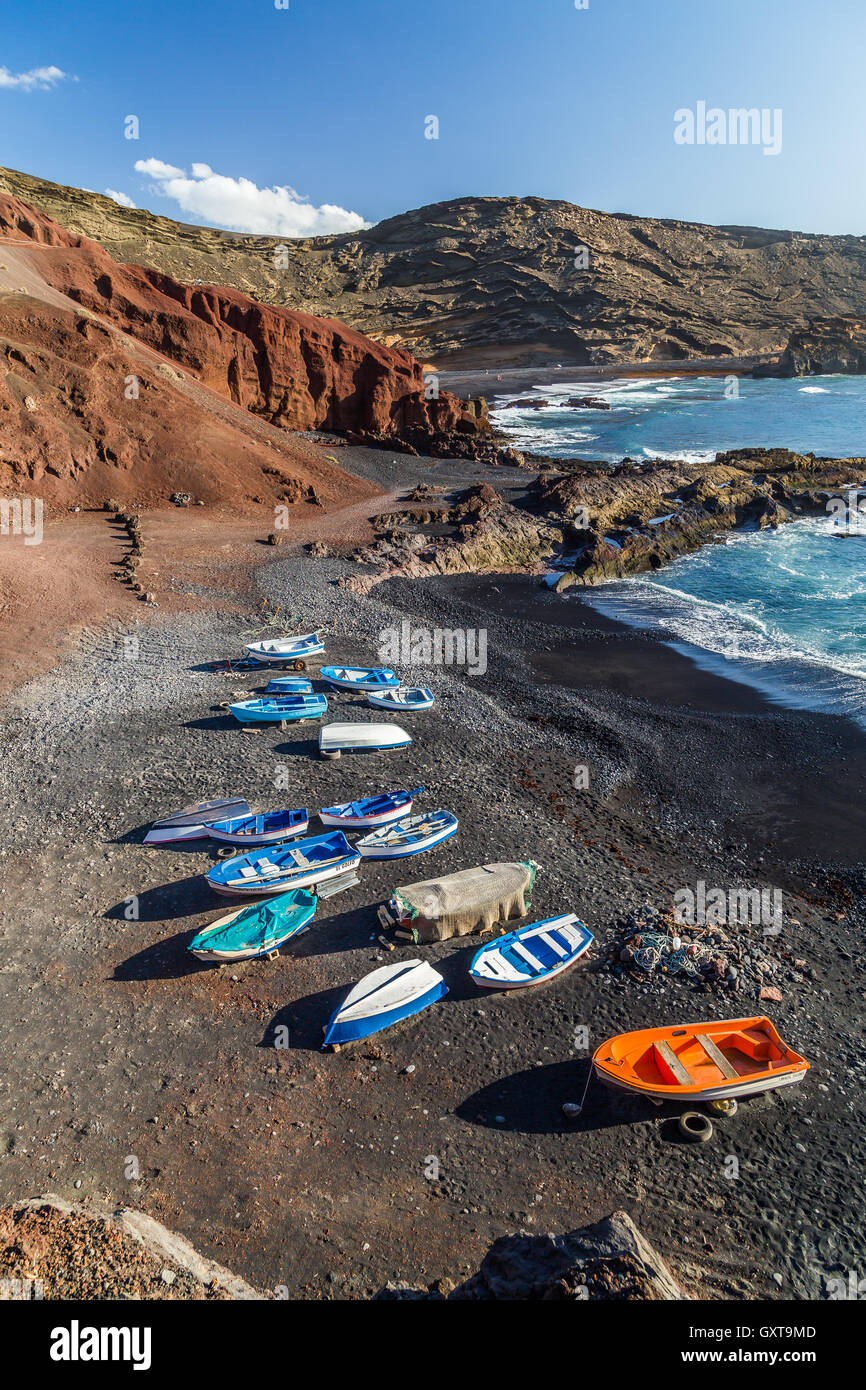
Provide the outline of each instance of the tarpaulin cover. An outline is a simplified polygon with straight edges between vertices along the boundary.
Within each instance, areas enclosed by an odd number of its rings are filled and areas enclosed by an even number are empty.
[[[414,940],[418,943],[440,941],[490,928],[499,923],[525,916],[531,905],[530,898],[538,867],[534,861],[487,864],[442,877],[416,883],[396,889],[388,907],[389,913],[399,927],[412,931]]]

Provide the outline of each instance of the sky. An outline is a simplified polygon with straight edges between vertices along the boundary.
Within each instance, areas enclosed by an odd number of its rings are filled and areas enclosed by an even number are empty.
[[[419,206],[462,196],[535,195],[608,211],[693,221],[866,235],[866,81],[866,0],[324,0],[2,0],[0,31],[0,164],[112,196],[176,219],[291,237],[352,230]],[[763,112],[764,126],[746,131],[727,116],[739,107]]]

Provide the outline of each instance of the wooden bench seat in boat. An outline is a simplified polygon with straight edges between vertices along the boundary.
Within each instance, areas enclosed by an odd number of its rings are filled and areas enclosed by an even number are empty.
[[[653,1044],[656,1063],[665,1081],[671,1084],[678,1084],[690,1087],[696,1083],[685,1066],[667,1041],[659,1040]]]
[[[696,1034],[695,1038],[708,1057],[719,1070],[724,1077],[731,1080],[738,1080],[740,1075],[730,1062],[724,1055],[713,1040],[705,1034]]]

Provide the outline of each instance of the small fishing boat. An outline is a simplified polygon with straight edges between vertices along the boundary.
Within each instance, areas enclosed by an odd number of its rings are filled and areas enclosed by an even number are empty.
[[[448,991],[443,978],[426,962],[411,960],[390,964],[373,971],[356,984],[333,1015],[326,1029],[323,1046],[339,1047],[343,1043],[368,1037],[405,1018],[415,1015],[444,996]]]
[[[319,819],[327,826],[338,826],[345,829],[358,829],[382,826],[408,816],[411,812],[414,798],[422,794],[427,788],[419,787],[410,791],[402,790],[368,797],[323,809],[319,813]]]
[[[320,677],[336,689],[363,692],[398,688],[400,684],[398,677],[392,670],[384,668],[352,668],[332,666],[321,667]]]
[[[272,639],[246,644],[246,650],[254,660],[262,664],[282,664],[291,665],[303,660],[308,656],[324,652],[324,644],[321,638],[321,629],[315,632],[282,639]]]
[[[441,810],[401,820],[376,830],[356,842],[355,847],[364,858],[380,860],[393,859],[412,856],[435,847],[458,832],[458,820],[452,813]]]
[[[412,737],[396,724],[356,723],[336,723],[322,726],[319,736],[319,750],[326,757],[337,757],[343,752],[379,752],[407,746],[412,742]]]
[[[160,844],[207,838],[209,825],[225,818],[250,814],[250,807],[247,801],[239,798],[226,798],[193,804],[170,816],[154,823],[144,840],[144,844]]]
[[[220,842],[250,848],[261,845],[277,843],[305,833],[309,826],[309,811],[297,809],[239,817],[218,822],[210,826],[208,832],[210,838]]]
[[[214,890],[228,896],[266,896],[318,884],[343,875],[356,868],[360,862],[360,856],[340,831],[333,831],[329,834],[303,839],[290,846],[274,848],[224,860],[206,874],[207,881]]]
[[[265,693],[271,695],[297,695],[313,693],[313,685],[309,679],[300,677],[276,677],[269,681]]]
[[[367,703],[372,706],[381,708],[411,711],[415,710],[419,711],[432,708],[435,703],[435,698],[429,688],[419,687],[402,687],[395,690],[389,689],[367,695]]]
[[[784,1044],[772,1022],[765,1016],[642,1030],[618,1035],[599,1045],[592,1057],[594,1072],[606,1085],[657,1100],[707,1101],[737,1098],[800,1082],[811,1064]]]
[[[315,915],[317,900],[315,895],[303,890],[284,893],[272,901],[258,903],[234,910],[201,930],[190,943],[187,949],[200,960],[214,964],[266,956],[276,952],[285,942],[301,933]]]
[[[551,918],[514,931],[481,948],[470,963],[469,974],[478,986],[497,989],[513,989],[538,985],[559,975],[573,965],[592,945],[594,936],[572,912]]]
[[[268,723],[287,721],[298,721],[321,718],[327,711],[327,698],[321,694],[287,694],[266,696],[261,698],[246,700],[231,704],[227,707],[238,722],[245,724]]]

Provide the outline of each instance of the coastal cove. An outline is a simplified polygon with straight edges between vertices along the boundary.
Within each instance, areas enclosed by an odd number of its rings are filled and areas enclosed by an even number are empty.
[[[866,465],[861,486],[842,487],[826,515],[798,518],[774,529],[745,525],[652,572],[599,584],[581,596],[596,609],[634,627],[659,633],[705,669],[745,682],[782,704],[840,714],[866,722]],[[498,399],[494,418],[515,444],[563,461],[586,448],[612,464],[626,457],[678,458],[699,468],[749,435],[750,443],[772,448],[785,438],[787,448],[839,457],[860,455],[866,446],[866,377],[830,376],[788,380],[688,376],[679,378],[602,380],[581,387],[610,409],[572,409],[563,404],[576,395],[575,384],[539,387],[518,399],[550,401],[539,409],[509,409],[507,398]],[[659,448],[646,443],[635,449],[637,439],[660,441]],[[703,448],[708,438],[717,439],[716,449]]]

